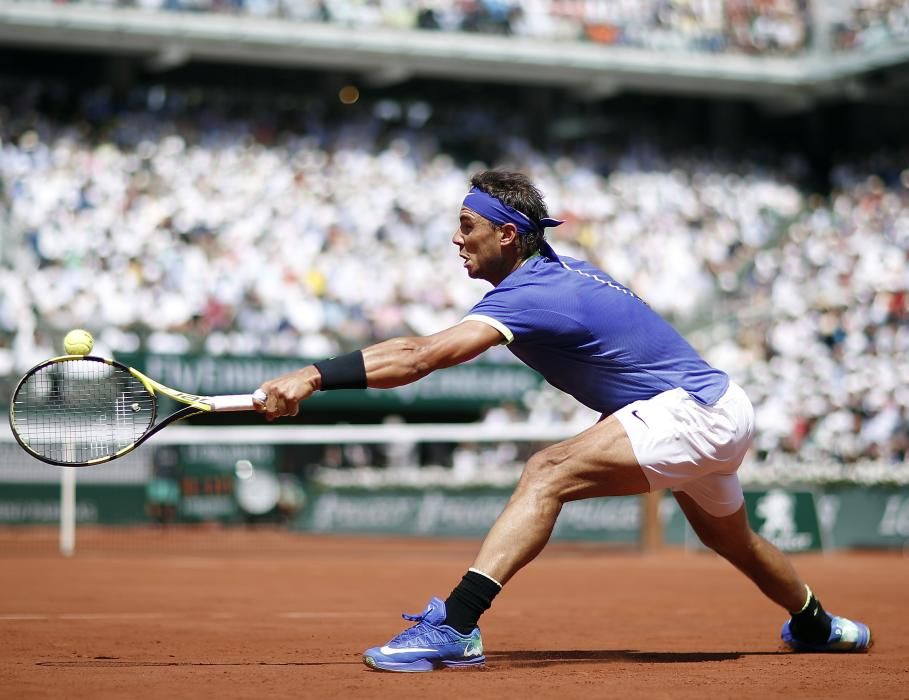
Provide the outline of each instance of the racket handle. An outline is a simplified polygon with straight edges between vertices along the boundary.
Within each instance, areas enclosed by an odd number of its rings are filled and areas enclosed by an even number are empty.
[[[263,402],[265,399],[265,394],[258,390],[253,394],[212,396],[209,400],[212,406],[213,412],[223,412],[250,411],[255,410],[255,402]]]

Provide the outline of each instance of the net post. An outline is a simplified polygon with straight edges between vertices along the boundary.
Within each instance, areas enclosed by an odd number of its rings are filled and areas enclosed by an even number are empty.
[[[61,486],[60,497],[60,523],[59,544],[61,554],[68,557],[74,555],[75,545],[76,503],[76,467],[61,467],[61,473],[60,482]]]
[[[664,490],[658,489],[641,495],[641,518],[640,549],[644,552],[655,552],[662,548],[663,542],[663,531],[660,507]]]

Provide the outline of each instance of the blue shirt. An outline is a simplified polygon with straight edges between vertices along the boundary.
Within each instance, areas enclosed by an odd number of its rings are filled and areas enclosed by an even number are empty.
[[[538,372],[550,383],[592,409],[607,415],[636,400],[648,399],[667,390],[681,387],[697,400],[708,405],[715,403],[726,391],[730,379],[725,373],[710,366],[674,328],[631,291],[591,264],[566,257],[557,262],[538,255],[527,260],[473,307],[465,320],[479,320],[490,324],[502,333],[511,352],[523,362]]]

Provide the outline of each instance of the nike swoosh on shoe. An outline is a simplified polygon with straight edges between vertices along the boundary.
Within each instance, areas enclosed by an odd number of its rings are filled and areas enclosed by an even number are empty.
[[[431,653],[438,651],[437,649],[412,647],[400,648],[395,648],[387,646],[383,646],[378,650],[385,655],[393,655],[397,654],[418,652]]]

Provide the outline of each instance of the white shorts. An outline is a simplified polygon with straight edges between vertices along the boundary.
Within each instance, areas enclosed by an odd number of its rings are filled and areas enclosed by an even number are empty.
[[[736,473],[754,437],[754,411],[750,401],[740,386],[731,381],[728,389],[714,405],[708,406],[697,401],[681,388],[666,391],[648,400],[636,401],[622,408],[614,414],[626,430],[636,457],[653,490],[666,488],[687,493],[701,508],[717,518],[735,513],[744,502],[742,488]]]

